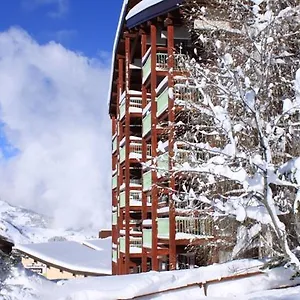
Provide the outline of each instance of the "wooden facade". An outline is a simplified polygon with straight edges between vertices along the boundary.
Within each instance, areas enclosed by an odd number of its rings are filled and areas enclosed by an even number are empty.
[[[165,1],[159,2],[168,4],[169,11],[162,7],[162,14],[156,7],[156,16],[152,18],[155,7],[151,7],[151,16],[147,19],[147,11],[142,12],[143,17],[135,24],[131,18],[129,27],[124,16],[141,1],[129,1],[122,18],[116,42],[110,97],[110,105],[109,109],[112,122],[112,248],[113,274],[124,274],[154,270],[170,270],[191,267],[195,264],[193,254],[186,251],[186,246],[191,244],[191,235],[193,235],[193,243],[200,244],[214,239],[213,228],[211,223],[205,225],[205,219],[201,219],[200,213],[189,214],[187,210],[178,209],[172,195],[176,188],[178,179],[169,172],[161,172],[161,166],[166,170],[172,170],[174,163],[174,122],[184,99],[177,99],[174,87],[175,78],[184,78],[189,75],[180,62],[184,57],[184,51],[188,51],[191,42],[188,31],[182,22],[179,5],[181,1]],[[163,153],[158,146],[159,142],[167,144],[167,152]],[[206,227],[206,232],[197,229]],[[184,97],[184,91],[178,95]]]

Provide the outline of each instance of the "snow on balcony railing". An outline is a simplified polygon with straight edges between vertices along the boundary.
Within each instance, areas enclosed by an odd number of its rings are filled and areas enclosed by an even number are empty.
[[[207,216],[199,217],[201,218],[185,217],[177,216],[176,219],[176,229],[177,233],[190,234],[190,235],[203,236],[213,236],[213,220],[211,217]],[[181,235],[182,238],[185,235]]]
[[[129,184],[131,188],[140,188],[142,185],[142,180],[141,178],[139,179],[135,179],[137,178],[133,179],[131,177]],[[125,188],[125,182],[123,182],[123,183],[120,187],[120,191],[123,191]]]
[[[127,93],[127,95],[128,93],[130,98],[129,101],[129,113],[142,113],[142,93],[141,91],[129,90]],[[121,99],[120,106],[120,121],[125,115],[126,111],[126,92],[123,92]]]
[[[183,104],[187,101],[191,101],[196,102],[200,99],[201,95],[198,89],[194,86],[188,86],[184,84],[175,84],[173,90],[174,99],[176,104]]]
[[[141,191],[130,191],[129,196],[129,205],[132,206],[141,206],[142,204],[142,195]],[[126,198],[125,191],[124,191],[120,193],[120,208],[121,208],[125,207],[126,203]]]
[[[230,32],[235,33],[241,33],[241,31],[232,27],[232,22],[225,21],[221,20],[210,20],[206,19],[202,18],[204,19],[198,19],[194,21],[194,29],[199,30],[218,30]]]
[[[130,253],[141,253],[142,249],[142,238],[134,237],[130,237],[129,244]],[[125,253],[126,251],[126,238],[124,237],[120,237],[119,240],[119,248],[121,252]]]
[[[129,159],[134,159],[141,160],[142,158],[142,144],[141,142],[137,140],[132,140],[130,137],[129,155]],[[125,141],[123,138],[120,144],[123,145],[120,150],[120,162],[121,164],[124,160],[125,162],[126,154],[126,149],[125,144],[124,146]],[[146,152],[147,157],[151,157],[151,145],[147,145],[147,154]]]
[[[142,248],[142,238],[132,237],[130,237],[130,247],[135,247]]]
[[[157,59],[156,66],[156,70],[159,71],[167,71],[168,69],[168,53],[157,53],[156,58]],[[186,62],[187,56],[183,54],[174,54],[174,66],[173,71],[177,71],[178,72],[182,71],[186,71],[185,60]]]

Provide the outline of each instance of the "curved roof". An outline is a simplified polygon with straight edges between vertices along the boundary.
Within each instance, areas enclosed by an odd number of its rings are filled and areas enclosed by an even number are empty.
[[[177,6],[183,2],[183,0],[142,0],[142,1],[132,8],[129,12],[126,17],[127,22],[126,23],[127,27],[130,28],[134,27],[144,22],[175,9],[179,7]]]
[[[119,41],[120,33],[125,18],[126,10],[128,4],[128,0],[124,0],[123,3],[121,10],[117,28],[115,38],[113,45],[112,56],[111,66],[110,77],[108,95],[108,105],[110,104],[110,100],[111,96],[113,82],[114,68],[116,55],[117,47]]]

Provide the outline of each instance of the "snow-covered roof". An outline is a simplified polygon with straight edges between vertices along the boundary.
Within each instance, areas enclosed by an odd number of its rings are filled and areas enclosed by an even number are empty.
[[[110,102],[111,94],[112,90],[113,78],[114,73],[115,59],[117,47],[119,40],[123,23],[125,19],[125,16],[128,3],[128,0],[123,0],[123,4],[121,10],[119,19],[116,32],[115,39],[114,39],[112,55],[111,66],[109,86],[108,101],[108,105]]]
[[[165,0],[142,0],[142,1],[132,8],[129,12],[126,17],[126,21],[127,20],[133,17],[139,13],[158,3],[163,1]]]
[[[101,239],[87,240],[82,243],[71,241],[50,242],[46,243],[24,244],[17,245],[13,248],[29,256],[46,263],[72,271],[97,274],[111,274],[111,238],[107,238],[105,239]]]
[[[184,1],[182,0],[142,0],[142,1],[133,7],[128,13],[126,17],[127,23],[127,27],[131,28],[151,19],[168,12],[178,7],[178,5],[182,3]]]

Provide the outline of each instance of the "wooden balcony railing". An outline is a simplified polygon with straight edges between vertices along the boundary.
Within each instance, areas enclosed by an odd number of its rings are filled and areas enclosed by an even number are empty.
[[[136,159],[141,160],[142,156],[142,146],[141,142],[136,141],[132,141],[131,143],[130,141],[129,152],[129,159]],[[125,162],[126,154],[126,149],[125,144],[120,150],[120,162],[121,164],[124,160]],[[151,156],[151,145],[147,145],[147,151],[146,155],[149,156]]]
[[[177,216],[176,219],[176,229],[177,233],[182,233],[195,235],[202,236],[213,236],[213,220],[210,216],[205,216],[197,218],[189,217],[181,217]]]
[[[151,73],[151,47],[150,47],[142,59],[143,83],[147,80]],[[156,70],[159,71],[168,71],[168,53],[157,52],[156,57]],[[186,55],[182,54],[174,54],[174,66],[173,71],[178,72],[185,72],[186,70],[185,62],[187,58]]]

